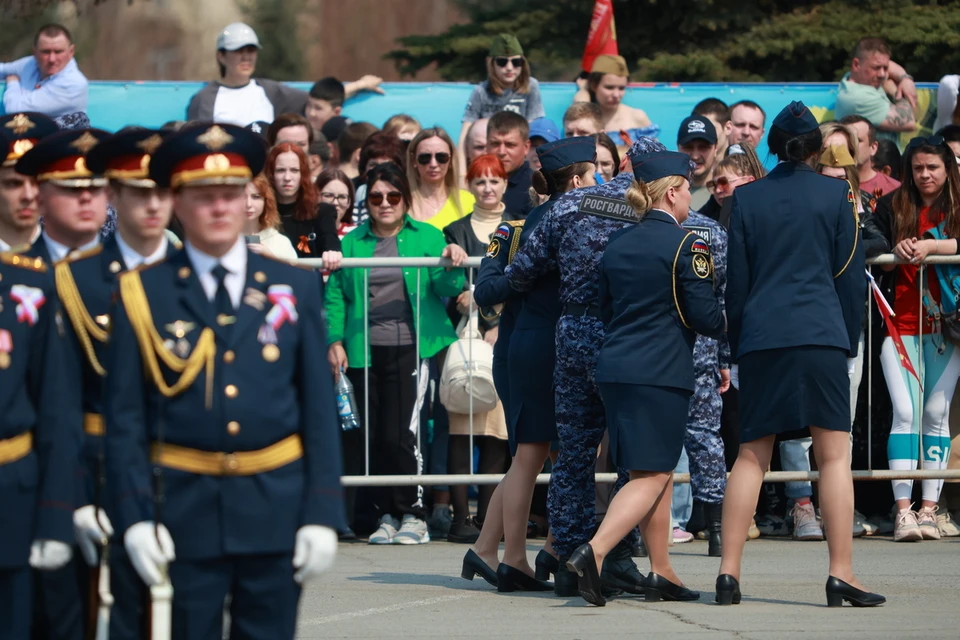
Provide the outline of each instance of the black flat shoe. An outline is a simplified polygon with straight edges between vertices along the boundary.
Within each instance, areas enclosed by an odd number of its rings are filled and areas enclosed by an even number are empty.
[[[588,544],[583,544],[575,551],[567,562],[568,569],[579,577],[578,586],[580,595],[588,602],[597,606],[605,606],[605,599],[602,593],[602,584],[592,547]]]
[[[468,580],[473,580],[475,576],[479,576],[494,587],[498,587],[498,582],[497,573],[492,569],[471,549],[467,551],[464,557],[462,566],[461,577]]]
[[[535,560],[535,569],[536,579],[543,581],[549,580],[550,575],[556,575],[559,570],[560,566],[559,560],[545,550],[541,549]]]
[[[858,589],[843,581],[830,575],[826,584],[825,589],[828,607],[842,607],[843,601],[845,600],[855,607],[875,607],[886,603],[886,598],[882,595]]]
[[[513,567],[509,566],[504,563],[500,563],[496,575],[498,592],[529,591],[553,591],[554,587],[553,583],[536,579],[531,577],[524,572]]]
[[[657,602],[661,600],[674,601],[694,601],[699,600],[700,596],[699,592],[691,590],[683,586],[673,583],[659,575],[652,572],[648,575],[645,584],[646,594],[644,599],[648,602]]]
[[[741,593],[739,583],[734,577],[728,574],[721,574],[716,581],[716,591],[715,602],[720,605],[727,605],[740,604],[741,600]]]

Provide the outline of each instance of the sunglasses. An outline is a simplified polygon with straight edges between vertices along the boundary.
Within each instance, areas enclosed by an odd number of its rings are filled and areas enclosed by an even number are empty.
[[[442,165],[448,163],[451,158],[451,154],[444,152],[439,152],[434,154],[428,153],[420,153],[415,157],[419,165],[428,165],[434,157],[436,159],[437,163]]]
[[[372,192],[367,195],[367,200],[370,205],[377,206],[382,206],[385,196],[389,206],[397,206],[402,202],[403,197],[400,191],[390,191],[386,195],[380,192]]]
[[[501,68],[505,68],[509,64],[515,68],[521,68],[525,59],[521,56],[522,57],[507,58],[509,57],[497,57],[493,60],[497,66]]]
[[[929,137],[921,137],[919,136],[912,139],[907,145],[906,152],[912,151],[922,146],[927,146],[938,147],[944,144],[944,137],[937,135]]]
[[[733,183],[744,179],[743,176],[733,178],[732,180],[724,176],[721,176],[715,180],[711,180],[706,185],[709,191],[714,191],[719,188],[724,190],[730,187]]]

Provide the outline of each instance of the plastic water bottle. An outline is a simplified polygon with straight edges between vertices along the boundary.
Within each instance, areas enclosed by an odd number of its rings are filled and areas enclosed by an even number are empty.
[[[355,410],[356,406],[354,392],[354,388],[352,384],[345,374],[344,369],[341,367],[335,389],[338,413],[342,430],[349,431],[360,428],[360,423]]]

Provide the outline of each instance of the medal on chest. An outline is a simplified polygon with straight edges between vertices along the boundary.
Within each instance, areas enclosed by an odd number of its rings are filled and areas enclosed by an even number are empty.
[[[11,361],[11,355],[13,348],[12,333],[5,329],[0,329],[0,370],[4,370],[10,367]]]
[[[271,285],[268,289],[266,298],[273,305],[266,314],[265,321],[258,330],[258,341],[263,344],[262,355],[265,361],[274,362],[280,358],[280,351],[278,345],[277,331],[286,323],[296,324],[298,317],[296,306],[296,300],[290,285]]]

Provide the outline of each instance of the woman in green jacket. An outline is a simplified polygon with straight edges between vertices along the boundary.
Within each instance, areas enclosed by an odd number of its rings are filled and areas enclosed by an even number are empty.
[[[326,288],[325,299],[330,341],[328,357],[336,377],[343,369],[355,388],[357,398],[362,398],[369,383],[369,415],[363,416],[364,402],[356,408],[368,425],[370,436],[370,471],[376,474],[417,475],[421,470],[421,456],[417,447],[419,423],[418,416],[427,384],[427,360],[457,340],[441,298],[457,296],[463,289],[463,269],[379,267],[368,269],[342,269],[332,274]],[[370,218],[342,239],[343,258],[447,257],[458,267],[468,256],[458,245],[446,245],[442,232],[407,215],[412,200],[409,184],[401,169],[390,163],[377,166],[367,174],[367,202]],[[371,544],[421,544],[429,541],[421,486],[383,488],[374,500],[382,513],[378,530],[368,538]],[[363,474],[364,430],[358,429],[343,434],[345,469],[348,474]]]

